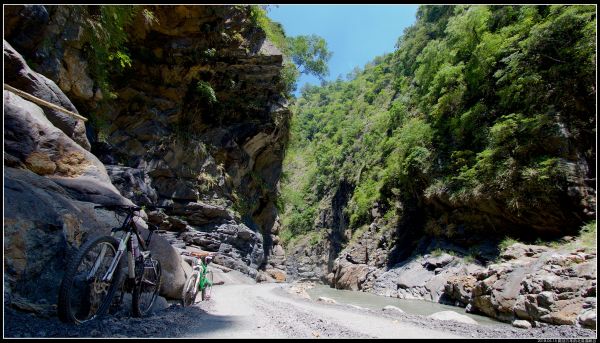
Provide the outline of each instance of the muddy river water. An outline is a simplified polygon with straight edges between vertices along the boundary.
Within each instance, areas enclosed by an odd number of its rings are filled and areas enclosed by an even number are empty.
[[[471,314],[465,312],[464,308],[436,303],[422,300],[417,300],[401,299],[376,295],[364,292],[334,289],[326,285],[316,285],[315,287],[307,290],[307,292],[313,299],[317,299],[322,296],[334,299],[337,303],[353,305],[366,308],[378,310],[388,305],[396,306],[407,313],[422,315],[430,315],[437,312],[444,311],[452,311],[469,317],[475,320],[481,325],[505,325],[510,326],[510,324],[504,323],[485,316]]]

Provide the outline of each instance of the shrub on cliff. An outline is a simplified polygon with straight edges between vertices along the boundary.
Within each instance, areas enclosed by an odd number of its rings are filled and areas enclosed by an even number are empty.
[[[300,74],[311,74],[321,79],[328,74],[328,68],[327,63],[332,54],[327,47],[327,43],[322,37],[315,35],[301,35],[293,37],[286,37],[283,27],[280,24],[269,19],[267,15],[267,10],[257,5],[252,5],[250,8],[250,18],[253,23],[264,31],[268,39],[276,45],[284,55],[284,67],[282,71],[281,76],[285,85],[285,95],[290,96],[296,89],[296,82]]]

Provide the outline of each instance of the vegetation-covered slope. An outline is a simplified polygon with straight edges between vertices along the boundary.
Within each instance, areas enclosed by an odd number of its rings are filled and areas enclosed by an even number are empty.
[[[469,246],[476,239],[503,238],[506,234],[525,239],[550,238],[572,233],[595,216],[595,55],[596,19],[594,6],[422,6],[417,13],[417,21],[399,40],[396,52],[376,59],[362,70],[356,70],[347,81],[339,80],[316,87],[306,87],[296,104],[291,143],[284,167],[286,178],[282,191],[286,209],[283,218],[285,240],[330,226],[322,217],[331,197],[348,198],[340,207],[338,232],[343,241],[350,238],[348,229],[355,233],[378,217],[415,240],[425,235],[460,241]]]

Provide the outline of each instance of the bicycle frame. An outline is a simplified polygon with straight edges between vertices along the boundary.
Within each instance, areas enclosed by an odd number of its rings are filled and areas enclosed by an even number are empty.
[[[200,277],[198,281],[196,286],[198,290],[202,290],[211,285],[211,281],[205,276],[208,274],[208,265],[204,263],[200,258],[199,261],[194,269],[198,269],[200,272]]]
[[[169,206],[155,206],[151,205],[140,207],[135,205],[105,204],[92,206],[96,209],[103,209],[114,213],[119,225],[106,232],[90,235],[73,254],[65,269],[58,293],[57,312],[60,320],[66,323],[80,324],[102,316],[108,312],[114,313],[123,303],[125,293],[131,293],[132,315],[136,317],[144,316],[152,311],[152,307],[161,289],[162,269],[159,259],[153,258],[149,247],[154,233],[159,227],[148,222],[148,233],[142,233],[137,221],[145,209],[153,210],[162,209],[173,209]],[[128,274],[123,258],[126,254],[128,258]]]
[[[133,241],[131,240],[132,234],[135,234],[142,251],[143,252],[147,251],[152,237],[153,231],[151,230],[148,237],[148,243],[140,236],[139,231],[133,220],[134,214],[132,213],[127,213],[127,216],[121,227],[111,230],[111,236],[114,237],[115,233],[119,231],[123,231],[126,232],[125,236],[121,238],[118,249],[107,271],[102,278],[102,282],[106,282],[112,280],[113,275],[121,259],[125,253],[126,248],[129,252],[128,257],[128,262],[129,278],[131,279],[135,278],[134,257],[134,252]],[[103,245],[99,257],[96,261],[93,268],[88,275],[88,279],[91,279],[99,267],[100,261],[102,261],[106,252],[107,247]]]

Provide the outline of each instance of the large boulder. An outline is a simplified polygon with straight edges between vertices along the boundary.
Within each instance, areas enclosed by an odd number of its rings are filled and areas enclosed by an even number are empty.
[[[469,324],[478,324],[475,320],[465,315],[460,314],[453,311],[442,311],[429,315],[428,317],[438,320],[453,321]]]
[[[594,326],[595,317],[591,316],[589,310],[595,307],[596,285],[596,255],[594,251],[587,253],[583,248],[554,248],[532,245],[514,244],[501,253],[499,261],[469,274],[450,278],[445,286],[445,295],[459,304],[467,307],[468,311],[480,313],[507,322],[518,320],[535,321],[558,325],[573,325],[577,324],[587,327]]]
[[[470,298],[464,299],[459,296],[467,291],[460,289],[463,286],[456,286],[457,290],[454,292],[454,285],[448,287],[448,283],[457,278],[461,279],[468,276],[472,272],[481,268],[481,267],[474,263],[467,262],[463,259],[451,255],[447,253],[443,253],[435,256],[430,254],[397,264],[389,270],[381,274],[375,281],[373,287],[374,292],[378,294],[408,299],[422,299],[437,302],[448,302],[448,298],[447,293],[458,294],[457,299],[452,299],[452,304],[456,300],[461,299],[465,302],[469,302]]]
[[[113,214],[106,211],[93,209],[96,204],[73,199],[66,190],[49,178],[42,177],[26,169],[4,168],[4,243],[5,279],[8,283],[9,293],[37,302],[55,304],[57,299],[57,291],[66,265],[71,255],[82,242],[94,235],[108,234],[111,228],[118,224]]]
[[[251,230],[243,224],[239,224],[233,221],[217,225],[210,225],[200,228],[202,230],[192,229],[183,233],[179,236],[187,245],[193,248],[196,247],[206,251],[217,252],[214,261],[219,264],[246,274],[254,278],[257,276],[258,270],[264,262],[264,252],[262,240],[262,236],[258,233]],[[278,278],[283,277],[279,274]]]
[[[184,267],[185,262],[182,261],[181,256],[171,245],[169,242],[157,234],[154,234],[151,239],[150,248],[153,257],[159,261],[162,269],[161,286],[160,294],[165,297],[171,299],[180,299],[181,297],[183,287],[187,277],[190,273],[189,268]],[[142,234],[144,238],[148,236],[149,232],[142,228]]]
[[[362,285],[367,279],[368,275],[374,268],[364,264],[355,264],[351,263],[346,260],[336,260],[336,263],[333,270],[334,270],[333,285],[338,289],[345,289],[357,291],[362,289]]]
[[[79,113],[75,107],[62,91],[53,81],[34,71],[29,67],[21,55],[7,42],[3,40],[4,56],[4,82],[16,88],[29,93],[37,97],[76,113]],[[86,136],[84,121],[60,111],[44,106],[42,110],[49,121],[86,150],[90,150],[90,144]]]
[[[458,304],[462,306],[467,306],[471,299],[472,291],[476,284],[477,280],[474,276],[470,275],[457,275],[455,276],[451,276],[444,287],[444,294],[450,299],[454,300]]]
[[[73,140],[63,131],[54,126],[47,118],[44,111],[37,105],[5,90],[3,94],[4,106],[4,145],[5,161],[9,159],[9,165],[15,166],[19,165],[24,166],[38,175],[51,177],[58,183],[69,189],[79,200],[100,203],[132,203],[120,195],[118,191],[112,184],[104,166],[96,157]]]

